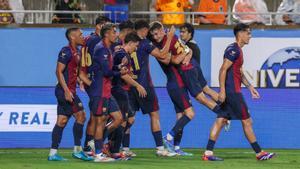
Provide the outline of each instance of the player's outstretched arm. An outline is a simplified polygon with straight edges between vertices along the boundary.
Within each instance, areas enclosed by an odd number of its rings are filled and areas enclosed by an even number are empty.
[[[225,85],[226,75],[228,70],[231,66],[233,63],[229,59],[225,58],[219,72],[219,82],[220,90],[219,97],[219,101],[224,102],[226,97]]]

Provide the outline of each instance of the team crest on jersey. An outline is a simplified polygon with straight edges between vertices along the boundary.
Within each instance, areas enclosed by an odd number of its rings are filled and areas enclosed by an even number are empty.
[[[82,103],[81,102],[79,103],[78,104],[79,107],[83,107]]]
[[[63,51],[60,56],[61,58],[65,58],[65,54],[66,55]]]
[[[230,53],[231,56],[233,56],[237,53],[236,52],[232,50]]]

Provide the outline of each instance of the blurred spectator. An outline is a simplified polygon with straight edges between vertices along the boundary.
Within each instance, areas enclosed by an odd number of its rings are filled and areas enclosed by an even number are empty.
[[[227,0],[200,0],[200,2],[198,8],[198,12],[227,12]],[[199,16],[200,21],[198,22],[201,24],[226,24],[227,22],[227,14],[204,14]]]
[[[24,8],[22,0],[9,0],[9,6],[10,6],[12,10],[24,10]],[[13,13],[14,18],[15,22],[19,24],[23,23],[24,19],[24,13]]]
[[[104,0],[104,3],[107,4],[111,5],[124,4],[129,4],[130,2],[130,0]]]
[[[12,13],[0,13],[0,24],[10,24],[15,22],[14,19],[14,17]],[[11,8],[10,8],[8,0],[0,0],[0,10],[11,10]]]
[[[278,8],[277,12],[279,13],[290,12],[300,12],[300,0],[283,0]],[[291,25],[300,24],[300,16],[298,15],[287,14],[283,15],[276,15],[275,19],[276,23],[276,24],[281,25]]]
[[[80,11],[80,4],[78,0],[55,0],[56,4],[55,10],[60,11]],[[54,15],[52,19],[52,23],[80,23],[82,22],[80,17],[79,14],[60,13],[59,13],[58,13]]]
[[[264,0],[235,0],[235,2],[233,8],[233,12],[242,12],[246,13],[249,12],[264,13],[268,13],[267,5],[266,4]],[[254,14],[234,14],[233,17],[235,19],[239,22],[241,23],[250,24],[256,23],[257,24],[265,24],[270,23],[270,15]]]
[[[111,18],[112,22],[117,22],[119,23],[128,20],[128,16],[129,6],[130,0],[104,0],[104,11],[111,11],[112,13],[111,15],[107,14],[105,16],[109,18]]]
[[[187,8],[191,8],[194,3],[194,1],[192,0],[156,0],[155,6],[156,10],[156,11],[169,12],[184,12],[184,9]],[[185,18],[184,14],[162,14],[162,23],[165,24],[182,24],[185,22]]]

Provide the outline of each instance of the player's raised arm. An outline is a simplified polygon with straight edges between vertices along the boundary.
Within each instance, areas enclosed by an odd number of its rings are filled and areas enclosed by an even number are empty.
[[[168,57],[168,55],[171,43],[176,30],[174,26],[172,26],[167,34],[167,38],[164,48],[161,50],[160,50],[157,48],[156,48],[151,52],[151,56],[152,55],[158,59],[161,60],[163,60]]]
[[[219,101],[224,102],[226,97],[225,84],[226,76],[228,69],[232,66],[233,62],[226,58],[225,58],[219,72],[219,80],[220,90],[219,97]]]

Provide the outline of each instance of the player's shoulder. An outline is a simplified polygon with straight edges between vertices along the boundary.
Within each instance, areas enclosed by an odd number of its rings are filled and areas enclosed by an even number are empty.
[[[71,55],[71,50],[70,46],[65,46],[63,47],[62,47],[60,51],[60,55]]]
[[[120,57],[121,55],[122,57],[128,54],[126,52],[123,48],[119,48],[121,49],[116,49],[114,53],[115,58],[116,57]]]
[[[237,53],[239,53],[239,49],[236,43],[231,43],[233,44],[228,45],[226,49],[225,50],[226,54],[228,52],[232,52],[233,51]]]

